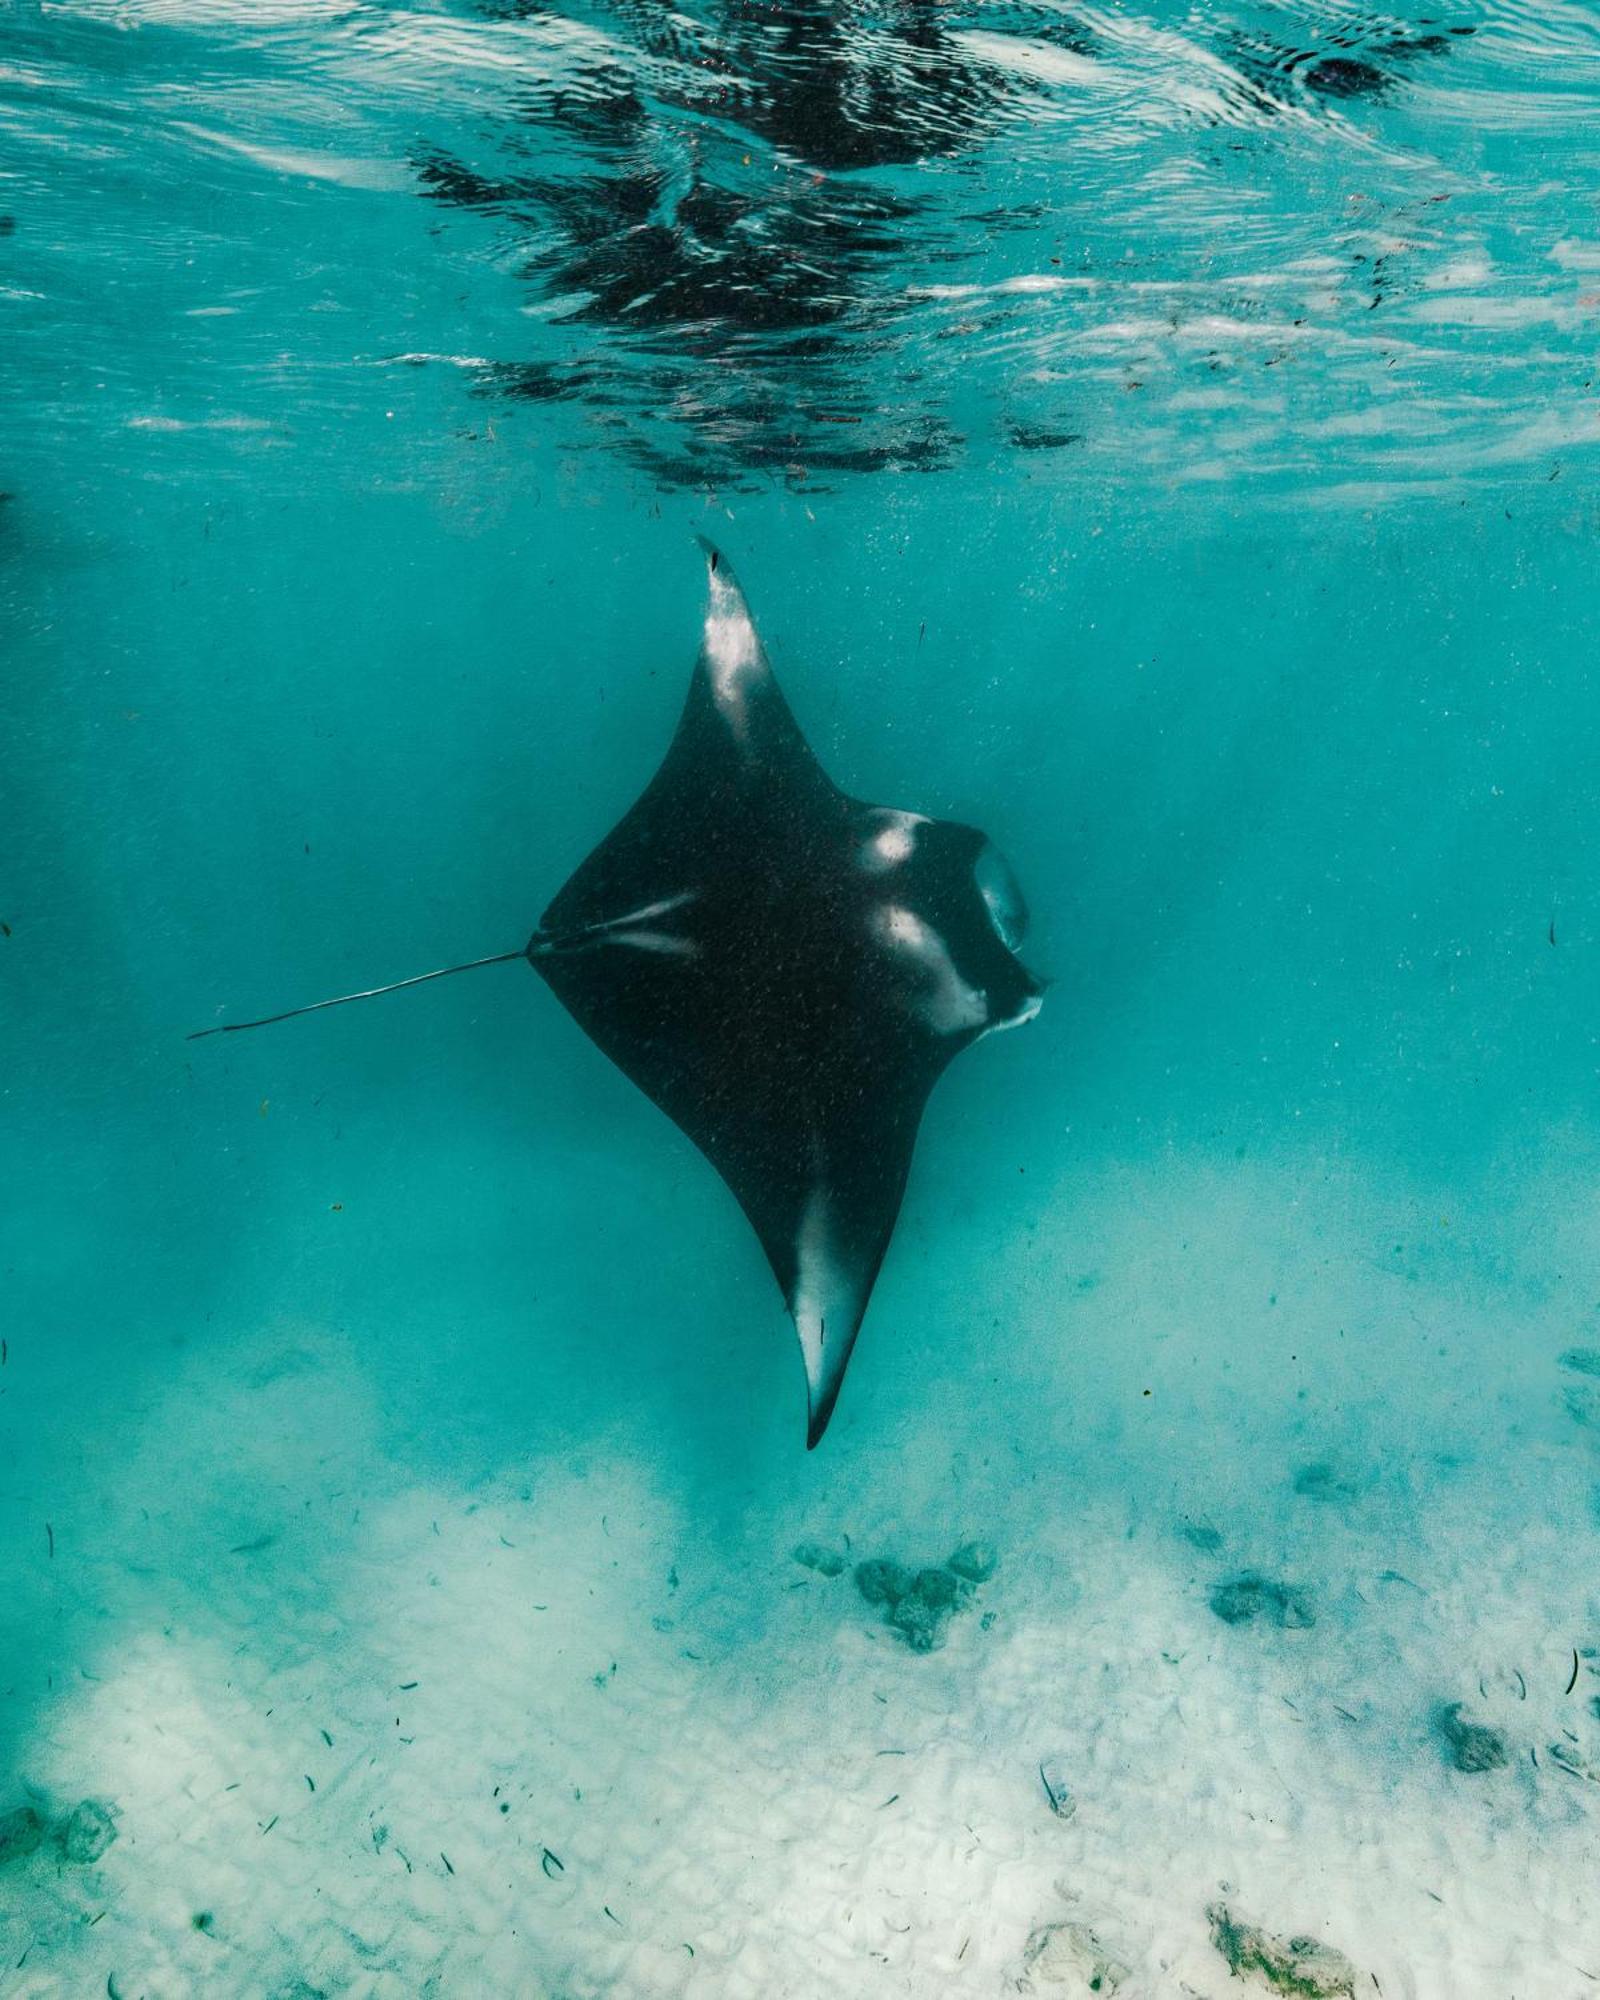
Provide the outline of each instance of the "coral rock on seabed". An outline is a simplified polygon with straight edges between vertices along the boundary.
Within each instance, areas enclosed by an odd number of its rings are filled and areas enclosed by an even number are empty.
[[[897,1605],[911,1589],[912,1574],[898,1563],[884,1559],[871,1559],[857,1564],[855,1571],[855,1579],[861,1595],[868,1603]]]
[[[1025,1947],[1017,1989],[1024,1993],[1047,1992],[1059,2000],[1089,2000],[1089,1996],[1115,1994],[1128,1976],[1128,1968],[1110,1956],[1088,1925],[1064,1922],[1040,1927],[1031,1934]]]
[[[911,1587],[893,1607],[889,1620],[913,1651],[924,1652],[935,1650],[942,1642],[943,1629],[958,1601],[956,1580],[941,1571],[924,1570],[918,1573]]]
[[[90,1864],[98,1861],[118,1836],[113,1811],[97,1801],[85,1799],[63,1820],[56,1832],[66,1861],[78,1864]]]
[[[1236,1978],[1253,1977],[1272,1991],[1293,2000],[1354,2000],[1358,1975],[1353,1964],[1334,1948],[1306,1936],[1281,1939],[1234,1916],[1224,1905],[1218,1904],[1207,1910],[1213,1942]]]
[[[887,1607],[887,1622],[912,1650],[924,1654],[942,1646],[945,1626],[953,1615],[970,1607],[980,1582],[995,1573],[999,1558],[987,1543],[965,1543],[944,1566],[926,1568],[914,1573],[890,1559],[870,1559],[857,1564],[854,1574],[858,1589],[866,1602]],[[990,1617],[986,1616],[982,1629],[988,1629]]]

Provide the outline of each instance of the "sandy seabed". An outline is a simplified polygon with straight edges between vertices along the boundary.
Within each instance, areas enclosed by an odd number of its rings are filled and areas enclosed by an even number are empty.
[[[811,1460],[775,1421],[770,1450],[796,1455],[792,1479],[750,1472],[769,1443],[691,1481],[651,1445],[648,1393],[627,1397],[611,1426],[516,1457],[517,1412],[460,1433],[464,1400],[348,1333],[291,1321],[185,1342],[124,1382],[107,1376],[95,1417],[30,1427],[4,1485],[18,1569],[5,1688],[11,1808],[37,1814],[39,1843],[0,1866],[0,1993],[20,1999],[480,1995],[738,2000],[1117,1992],[1126,2000],[1328,1991],[1403,2000],[1575,2000],[1600,1991],[1600,1380],[1585,1372],[1592,1299],[1468,1244],[1473,1221],[1311,1174],[1265,1231],[1262,1187],[1167,1171],[1110,1180],[1004,1279],[997,1310],[1024,1332],[989,1368],[957,1366],[947,1286],[993,1218],[919,1235],[889,1273],[838,1431]],[[861,1560],[936,1566],[967,1537],[992,1541],[1000,1564],[920,1653],[856,1585]],[[108,1808],[117,1836],[93,1861],[63,1852],[63,1819],[84,1798]],[[407,1441],[431,1399],[457,1432],[422,1459]],[[805,1542],[846,1559],[834,1577],[794,1558]],[[7,1388],[26,1395],[27,1343],[12,1342]],[[1510,1211],[1493,1224],[1503,1243],[1532,1239]]]

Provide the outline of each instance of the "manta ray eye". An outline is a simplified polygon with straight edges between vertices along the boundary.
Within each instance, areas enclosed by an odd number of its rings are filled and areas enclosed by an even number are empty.
[[[974,882],[986,905],[994,930],[1007,948],[1014,952],[1020,948],[1028,927],[1027,906],[1013,872],[1002,854],[992,843],[985,842],[974,866]]]

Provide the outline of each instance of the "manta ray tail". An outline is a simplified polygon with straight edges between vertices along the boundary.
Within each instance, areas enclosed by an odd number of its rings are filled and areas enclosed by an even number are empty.
[[[694,941],[676,934],[638,927],[672,913],[695,900],[695,891],[685,891],[608,919],[555,932],[537,931],[527,946],[416,975],[381,986],[323,1000],[250,1021],[222,1024],[189,1034],[186,1039],[199,1039],[220,1033],[242,1031],[401,990],[469,970],[520,959],[534,959],[599,945],[626,945],[653,952],[694,955]]]
[[[523,948],[431,971],[374,988],[326,999],[252,1021],[223,1024],[189,1034],[186,1039],[199,1039],[219,1033],[241,1031],[275,1023],[309,1013],[382,995],[472,969],[527,957],[527,949]]]

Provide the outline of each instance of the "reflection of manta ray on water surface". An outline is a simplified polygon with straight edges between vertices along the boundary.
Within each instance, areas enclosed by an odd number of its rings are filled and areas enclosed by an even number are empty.
[[[594,1042],[701,1148],[740,1202],[773,1267],[799,1334],[808,1382],[810,1445],[823,1435],[900,1207],[920,1117],[933,1085],[955,1053],[990,1030],[1020,1024],[1038,1012],[1042,987],[1015,956],[1027,913],[1003,858],[979,831],[863,803],[841,793],[823,772],[784,700],[731,570],[707,544],[710,592],[702,649],[675,738],[645,793],[560,890],[526,948],[269,1017],[275,1021],[483,965],[527,957]],[[205,1035],[267,1024],[259,1020],[200,1031]]]

